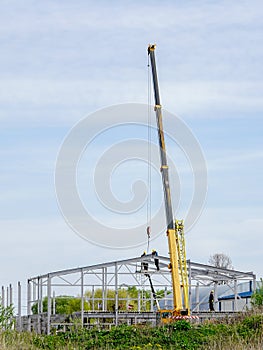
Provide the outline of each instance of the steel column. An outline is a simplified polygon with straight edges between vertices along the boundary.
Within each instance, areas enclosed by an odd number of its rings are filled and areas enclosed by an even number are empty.
[[[51,278],[48,274],[47,289],[47,334],[50,334],[51,318]]]
[[[118,265],[116,261],[115,264],[115,277],[114,275],[115,279],[115,324],[117,327],[118,323]]]
[[[238,296],[237,291],[237,281],[235,278],[234,283],[234,311],[237,311],[237,294]]]
[[[84,274],[82,269],[81,272],[81,323],[83,327],[84,319]]]
[[[196,300],[196,305],[194,309],[195,311],[199,312],[200,301],[199,288],[199,283],[197,283],[196,288],[196,295],[195,300],[196,298],[195,302]]]

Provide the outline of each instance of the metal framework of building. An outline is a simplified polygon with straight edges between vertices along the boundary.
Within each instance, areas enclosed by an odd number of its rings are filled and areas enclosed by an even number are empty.
[[[117,325],[123,323],[133,324],[147,322],[153,324],[158,324],[158,314],[155,307],[155,301],[149,285],[149,275],[156,291],[162,291],[161,301],[163,310],[171,308],[171,297],[172,291],[171,274],[168,268],[169,257],[159,256],[159,270],[157,270],[152,255],[146,256],[82,267],[53,272],[28,279],[27,288],[27,316],[21,316],[18,311],[17,329],[33,329],[38,332],[50,333],[51,329],[62,325],[66,325],[69,320],[63,319],[56,314],[56,298],[65,294],[80,298],[81,310],[76,315],[81,325]],[[199,314],[199,307],[205,300],[200,300],[199,289],[207,286],[208,294],[212,287],[215,292],[215,300],[217,300],[217,288],[222,284],[227,285],[238,299],[237,285],[246,281],[251,283],[254,291],[256,284],[256,276],[251,272],[244,272],[220,268],[193,262],[188,259],[189,293],[190,306],[192,314]],[[134,287],[139,291],[136,298],[122,297],[120,290]],[[43,310],[43,299],[47,299],[47,309]],[[37,315],[32,313],[33,304],[37,309]],[[102,290],[100,296],[95,295],[98,289]],[[85,309],[86,302],[89,306],[89,310]],[[110,310],[108,304],[112,305]],[[135,304],[136,308],[132,309]]]

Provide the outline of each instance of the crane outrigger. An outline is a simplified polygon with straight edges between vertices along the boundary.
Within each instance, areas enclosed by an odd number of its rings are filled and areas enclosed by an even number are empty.
[[[162,109],[159,90],[156,64],[155,57],[155,51],[156,45],[148,45],[148,54],[150,57],[152,72],[153,88],[154,86],[155,104],[154,109],[156,114],[156,118],[158,131],[161,166],[161,171],[164,195],[165,209],[167,229],[168,244],[169,248],[170,261],[169,268],[171,272],[173,295],[173,310],[163,310],[159,309],[159,311],[162,315],[162,319],[165,320],[165,316],[169,315],[168,319],[175,318],[190,314],[188,294],[188,279],[186,259],[184,235],[184,226],[182,220],[174,220],[169,181],[169,175],[165,143],[162,118]]]

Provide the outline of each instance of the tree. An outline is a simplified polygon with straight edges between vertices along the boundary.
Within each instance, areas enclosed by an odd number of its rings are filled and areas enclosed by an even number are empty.
[[[260,285],[259,286],[253,294],[252,293],[251,299],[251,303],[253,307],[262,307],[263,305],[263,280],[261,277],[260,281]]]
[[[212,255],[211,255],[208,261],[209,264],[218,268],[233,269],[232,262],[231,258],[227,255],[223,253],[216,253]]]
[[[138,289],[134,286],[130,286],[127,288],[118,288],[118,311],[125,311],[130,308],[135,311],[139,309],[138,302],[140,298],[140,310],[150,311],[151,307],[151,291],[146,289],[144,290]],[[69,315],[75,312],[81,311],[81,297],[67,296],[57,296],[55,299],[55,314],[64,314]],[[85,291],[84,296],[84,311],[93,310],[102,310],[103,303],[102,296],[103,292],[101,288],[98,288],[92,291],[90,290]],[[115,289],[107,289],[105,297],[105,308],[109,311],[115,311],[115,298],[116,296]],[[47,313],[48,301],[47,295],[45,296],[42,301],[42,311]],[[36,301],[31,308],[33,314],[38,314],[38,304]],[[158,299],[162,299],[165,293],[164,290],[157,290],[156,293]],[[53,314],[53,300],[51,300],[51,311]]]
[[[101,288],[97,288],[93,293],[89,290],[86,291],[85,294],[86,299],[88,299],[90,304],[90,309],[91,307],[91,310],[94,305],[94,310],[100,310],[102,307],[102,290]],[[106,296],[106,307],[108,311],[114,311],[115,309],[115,290],[113,289],[107,289]],[[118,307],[119,310],[126,310],[125,298],[126,300],[127,298],[127,290],[123,288],[119,288],[118,291],[119,304]]]
[[[134,286],[130,286],[127,288],[118,288],[118,310],[125,311],[131,307],[133,311],[138,311],[138,300],[140,297],[141,303],[141,309],[145,309],[145,310],[149,311],[151,306],[151,290],[142,290],[138,289]],[[85,297],[88,299],[92,310],[93,304],[95,311],[102,307],[102,290],[103,289],[99,288],[94,291],[87,290],[85,293]],[[107,289],[106,301],[107,305],[107,311],[115,311],[115,289]]]
[[[55,308],[56,314],[66,314],[68,315],[81,310],[81,298],[79,297],[67,296],[57,296],[55,299]],[[47,306],[48,298],[44,296],[42,303],[43,312],[47,312]],[[38,305],[36,302],[32,307],[32,311],[33,315],[38,313]],[[89,305],[85,300],[84,302],[84,310],[88,310],[90,309]],[[53,313],[53,303],[51,303],[51,310]]]

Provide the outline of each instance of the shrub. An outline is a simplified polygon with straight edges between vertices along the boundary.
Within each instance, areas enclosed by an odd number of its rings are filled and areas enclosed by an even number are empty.
[[[13,305],[12,305],[5,307],[0,303],[0,329],[3,330],[12,329],[14,322],[14,309]]]
[[[260,285],[252,295],[251,298],[251,302],[252,306],[256,307],[260,307],[263,306],[263,280],[261,277],[260,281]]]

